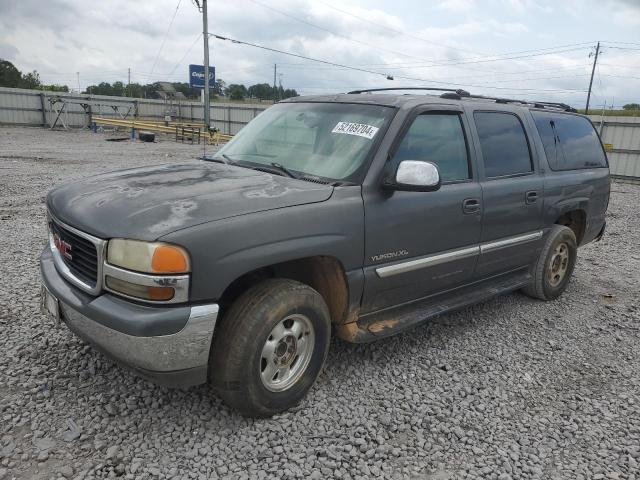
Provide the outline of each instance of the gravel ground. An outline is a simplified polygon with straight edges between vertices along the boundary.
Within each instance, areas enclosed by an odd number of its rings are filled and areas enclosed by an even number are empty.
[[[201,151],[201,147],[175,144],[168,139],[155,144],[105,142],[105,135],[7,127],[0,130],[0,332],[0,480],[15,478],[287,478],[412,478],[431,479],[476,478],[640,479],[640,226],[638,186],[613,184],[607,234],[601,242],[581,248],[574,277],[563,298],[546,304],[515,293],[440,318],[413,331],[378,343],[358,346],[334,340],[324,372],[304,402],[294,410],[266,420],[245,419],[229,409],[205,386],[180,391],[159,387],[126,372],[63,329],[56,330],[40,315],[38,257],[45,241],[43,197],[52,186],[66,180],[123,167],[188,159]]]

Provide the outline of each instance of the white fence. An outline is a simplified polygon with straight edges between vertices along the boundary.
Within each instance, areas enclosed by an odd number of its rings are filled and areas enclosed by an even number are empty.
[[[119,118],[123,115],[160,120],[168,113],[176,120],[189,121],[202,120],[204,109],[202,103],[189,101],[175,102],[167,102],[160,100],[91,95],[83,95],[8,88],[0,87],[0,124],[42,126],[51,126],[55,121],[62,103],[56,99],[69,100],[65,109],[60,115],[65,124],[70,127],[84,127],[89,126],[92,116],[98,116]],[[590,117],[608,148],[608,155],[612,174],[619,178],[640,183],[640,117],[602,117],[592,114]],[[258,104],[216,103],[211,106],[211,115],[212,125],[223,133],[233,135],[262,111],[268,108],[269,104]]]
[[[93,95],[84,95],[0,87],[0,124],[42,126],[49,126],[53,125],[63,104],[62,100],[67,100],[65,109],[59,116],[57,126],[62,121],[66,126],[78,128],[90,126],[92,116],[120,118],[125,115],[129,117],[136,116],[147,119],[163,120],[168,113],[174,120],[193,121],[202,120],[204,108],[200,102],[186,101],[177,101],[167,102],[159,100]],[[227,134],[235,134],[245,125],[262,111],[268,108],[269,104],[216,103],[211,105],[210,115],[212,126]]]
[[[607,150],[608,157],[612,174],[620,179],[640,183],[640,117],[608,116],[602,117],[591,114],[590,118],[598,130]]]

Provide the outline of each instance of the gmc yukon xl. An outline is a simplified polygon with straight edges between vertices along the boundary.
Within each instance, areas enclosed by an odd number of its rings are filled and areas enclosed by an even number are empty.
[[[54,189],[46,198],[49,243],[42,254],[43,307],[54,320],[121,363],[158,382],[180,387],[209,382],[227,403],[247,415],[268,416],[299,403],[315,381],[326,357],[332,332],[347,342],[368,342],[396,334],[440,314],[516,289],[547,302],[564,293],[574,268],[578,247],[603,236],[610,186],[607,157],[592,123],[566,105],[475,96],[459,89],[424,95],[401,95],[368,90],[330,96],[300,97],[281,102],[258,116],[216,154],[184,164],[166,164],[99,175]]]

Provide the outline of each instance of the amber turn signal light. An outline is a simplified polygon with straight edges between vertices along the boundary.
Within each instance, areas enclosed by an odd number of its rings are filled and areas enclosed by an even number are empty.
[[[184,273],[189,271],[189,261],[183,249],[170,245],[159,245],[154,250],[151,265],[153,271],[159,273]]]

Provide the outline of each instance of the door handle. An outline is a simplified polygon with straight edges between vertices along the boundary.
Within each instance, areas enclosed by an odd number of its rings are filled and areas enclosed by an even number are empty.
[[[525,195],[525,203],[527,204],[531,204],[536,203],[538,196],[537,192],[535,191],[527,191]]]
[[[469,199],[464,200],[462,205],[463,209],[463,213],[467,214],[471,214],[476,213],[480,211],[480,200],[478,199],[473,198]]]

